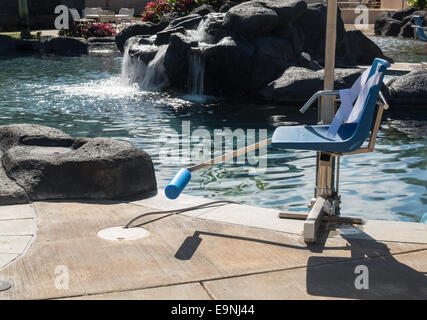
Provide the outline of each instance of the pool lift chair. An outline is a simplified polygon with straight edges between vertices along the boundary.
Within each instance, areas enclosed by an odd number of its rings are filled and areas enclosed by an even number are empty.
[[[414,38],[417,39],[424,41],[427,41],[427,36],[424,31],[424,27],[423,26],[421,17],[417,15],[415,15],[413,16],[415,24],[412,26],[414,29]]]
[[[373,63],[356,81],[350,89],[338,90],[326,90],[315,93],[300,110],[303,114],[319,97],[330,96],[340,96],[341,104],[331,124],[288,126],[277,127],[271,138],[232,152],[180,170],[165,188],[165,193],[168,198],[176,199],[191,179],[191,172],[215,164],[221,164],[227,160],[271,144],[275,148],[287,149],[310,150],[317,151],[317,172],[315,190],[315,196],[309,206],[311,210],[308,215],[288,212],[279,213],[280,218],[306,219],[304,226],[304,240],[309,243],[316,241],[316,236],[322,221],[337,223],[362,223],[362,219],[340,216],[340,197],[338,193],[340,161],[341,156],[373,152],[383,112],[389,106],[380,90],[385,72],[390,65],[387,61],[376,58]],[[368,145],[361,147],[368,137],[371,132]]]

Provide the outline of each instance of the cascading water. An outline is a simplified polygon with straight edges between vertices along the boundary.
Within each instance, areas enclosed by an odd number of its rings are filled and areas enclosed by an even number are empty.
[[[187,34],[194,40],[198,42],[198,47],[193,49],[189,57],[189,70],[187,84],[188,82],[189,94],[184,97],[191,101],[198,102],[200,103],[205,102],[211,98],[203,94],[204,90],[204,82],[205,66],[203,56],[203,51],[206,46],[209,45],[210,37],[206,31],[206,20],[202,20],[199,24],[196,30],[187,31]]]
[[[130,42],[125,49],[122,64],[122,75],[121,73],[122,82],[129,84],[137,83],[142,90],[152,91],[156,91],[160,90],[166,86],[168,81],[163,63],[169,45],[157,47],[153,44],[144,44],[140,45]],[[203,95],[204,85],[204,72],[203,49],[208,45],[210,38],[205,29],[206,20],[202,20],[199,24],[196,30],[188,30],[186,33],[191,39],[198,42],[198,47],[194,48],[189,56],[189,69],[187,82],[188,86],[188,94],[183,98],[196,102],[204,102],[209,98]],[[129,55],[129,47],[132,45],[134,49],[144,52],[149,51],[157,51],[153,59],[147,64],[143,62],[140,58]]]
[[[202,53],[198,50],[194,50],[189,58],[189,73],[188,82],[189,94],[192,96],[202,96],[204,87],[204,65]]]
[[[164,66],[163,64],[165,55],[168,47],[167,45],[159,46],[159,49],[154,58],[149,63],[144,73],[144,76],[140,83],[141,88],[145,90],[156,91],[161,89],[167,84],[168,80],[166,75]]]
[[[167,45],[163,46],[160,46],[154,58],[150,61],[148,65],[136,57],[131,57],[129,54],[129,45],[125,49],[122,64],[122,72],[121,77],[123,82],[130,84],[137,83],[142,90],[153,91],[161,90],[167,83],[167,77],[164,68],[163,63],[167,48]],[[154,45],[144,45],[140,47],[148,47],[154,47]]]

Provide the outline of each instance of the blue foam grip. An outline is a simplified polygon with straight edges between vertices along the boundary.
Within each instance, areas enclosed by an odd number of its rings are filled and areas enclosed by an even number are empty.
[[[168,199],[175,199],[179,196],[191,179],[191,173],[188,169],[184,168],[183,168],[178,171],[174,177],[165,188],[165,193]]]

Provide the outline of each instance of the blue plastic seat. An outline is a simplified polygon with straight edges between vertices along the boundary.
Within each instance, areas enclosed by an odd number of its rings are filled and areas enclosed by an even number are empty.
[[[415,25],[416,31],[415,29],[416,38],[418,38],[420,40],[427,41],[427,36],[424,32],[422,21],[420,17],[420,16],[415,15],[413,16],[414,18]]]
[[[336,136],[332,139],[327,137],[327,132],[330,125],[314,125],[292,126],[286,126],[278,127],[273,134],[271,144],[273,147],[285,149],[310,150],[329,152],[339,154],[348,153],[357,150],[363,143],[369,135],[372,126],[375,107],[379,94],[385,72],[390,65],[387,61],[376,58],[371,67],[368,78],[372,76],[378,70],[381,74],[378,84],[371,87],[364,104],[360,119],[357,123],[344,123],[339,129]],[[317,92],[310,100],[319,95]],[[338,91],[330,91],[337,95]]]

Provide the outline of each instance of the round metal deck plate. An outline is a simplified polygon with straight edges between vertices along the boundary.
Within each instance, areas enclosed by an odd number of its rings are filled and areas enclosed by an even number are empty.
[[[0,281],[0,292],[3,291],[5,291],[11,288],[11,284],[9,282],[5,281]]]
[[[149,236],[149,231],[145,229],[139,227],[129,228],[125,228],[122,226],[114,226],[116,227],[111,227],[98,231],[97,236],[101,238],[106,240],[117,241],[122,241],[135,240]]]

